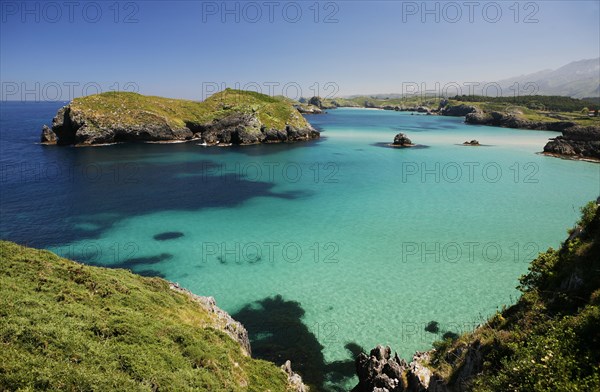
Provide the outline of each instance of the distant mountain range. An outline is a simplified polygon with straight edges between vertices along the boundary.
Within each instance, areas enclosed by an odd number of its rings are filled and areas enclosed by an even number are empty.
[[[586,60],[574,61],[555,70],[544,70],[533,73],[496,81],[501,87],[503,96],[514,96],[516,86],[520,95],[550,95],[567,96],[575,98],[585,98],[600,97],[600,58]],[[380,99],[389,98],[401,98],[404,94],[396,93],[389,93],[385,94],[353,95],[347,98],[353,98],[367,96]],[[475,88],[474,93],[478,95],[496,94],[496,89],[490,88],[486,93]],[[487,84],[482,81],[481,85],[482,87]]]
[[[530,74],[520,76],[498,81],[503,90],[504,95],[510,95],[514,94],[514,90],[509,90],[510,86],[514,86],[517,82],[521,90],[526,83],[532,83],[536,86],[538,95],[550,95],[569,96],[575,98],[600,97],[600,58],[584,60],[572,62],[555,70],[545,70]]]

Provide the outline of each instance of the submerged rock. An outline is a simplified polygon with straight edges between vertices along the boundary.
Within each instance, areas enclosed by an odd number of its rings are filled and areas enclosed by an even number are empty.
[[[181,232],[165,232],[154,235],[153,237],[155,240],[162,241],[179,238],[184,236],[185,235]]]

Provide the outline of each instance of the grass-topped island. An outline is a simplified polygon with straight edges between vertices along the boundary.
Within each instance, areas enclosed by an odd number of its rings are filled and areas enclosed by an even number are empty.
[[[41,138],[42,143],[64,145],[95,145],[125,142],[170,142],[195,140],[208,145],[246,145],[251,144],[293,142],[317,138],[321,135],[308,123],[291,103],[283,99],[249,91],[227,89],[201,102],[142,95],[129,92],[110,92],[77,98],[59,110],[52,122],[52,127],[44,126]]]

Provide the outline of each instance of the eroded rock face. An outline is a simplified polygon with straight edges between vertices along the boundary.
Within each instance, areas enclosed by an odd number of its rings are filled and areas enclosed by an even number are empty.
[[[308,388],[303,382],[301,376],[293,371],[291,365],[291,361],[287,360],[281,368],[288,377],[288,384],[293,392],[309,392]]]
[[[444,108],[440,112],[441,115],[448,116],[454,116],[461,117],[471,113],[481,112],[477,107],[469,105],[462,104],[454,106],[448,106],[446,100],[446,104],[443,105],[443,102],[440,103],[440,106]]]
[[[417,352],[413,357],[412,363],[408,364],[396,354],[392,358],[390,347],[378,346],[368,354],[362,353],[356,358],[356,369],[359,382],[351,392],[449,392],[450,390],[442,379],[431,371],[426,365],[430,360],[430,352]]]
[[[247,145],[263,143],[274,143],[304,141],[321,137],[320,133],[310,126],[300,129],[295,128],[288,125],[283,129],[266,129],[255,113],[235,113],[207,124],[187,123],[185,127],[176,128],[171,126],[164,118],[150,113],[146,114],[145,123],[141,125],[123,125],[118,123],[118,118],[110,127],[99,125],[92,119],[86,117],[81,113],[75,111],[68,105],[59,110],[52,123],[52,129],[44,125],[41,137],[42,142],[49,144],[54,143],[61,145],[93,145],[126,142],[161,142],[184,141],[198,139],[208,145]]]
[[[181,287],[175,283],[171,283],[170,288],[175,291],[186,295],[216,317],[218,324],[222,331],[228,334],[232,338],[239,343],[243,350],[244,354],[250,356],[251,354],[251,349],[250,342],[247,331],[242,324],[235,320],[226,312],[218,307],[213,297],[206,297],[195,295],[190,291]]]
[[[572,127],[562,131],[562,135],[550,140],[544,148],[544,152],[547,153],[573,157],[600,159],[600,128],[594,127],[578,127]]]
[[[404,374],[408,368],[408,364],[403,359],[399,359],[396,353],[392,359],[391,350],[389,346],[384,347],[379,345],[368,354],[362,353],[356,358],[356,371],[359,378],[359,383],[351,392],[401,392],[406,391],[407,386]]]
[[[56,144],[57,140],[57,137],[55,133],[46,125],[44,125],[42,129],[42,132],[40,140],[42,144]]]

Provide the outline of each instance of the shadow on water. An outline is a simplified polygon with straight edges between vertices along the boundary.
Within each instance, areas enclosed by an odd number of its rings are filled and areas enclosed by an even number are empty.
[[[2,214],[5,219],[0,224],[0,233],[3,238],[37,247],[49,247],[87,239],[96,239],[120,220],[134,216],[171,210],[184,211],[218,207],[235,208],[250,199],[258,197],[270,197],[290,200],[310,196],[308,191],[300,190],[277,192],[273,190],[275,183],[266,178],[248,179],[242,173],[228,172],[212,161],[213,155],[223,155],[217,160],[224,165],[236,157],[230,153],[239,150],[252,156],[253,149],[260,156],[269,150],[290,149],[289,145],[260,146],[229,149],[208,149],[190,144],[180,145],[158,145],[146,144],[86,148],[50,147],[37,146],[35,162],[23,171],[21,162],[7,163],[2,194]]]
[[[162,253],[153,256],[130,258],[124,260],[116,263],[107,264],[99,263],[94,260],[87,259],[84,257],[77,257],[77,261],[85,263],[89,265],[120,269],[127,269],[141,276],[166,278],[165,274],[155,269],[149,267],[149,266],[163,262],[172,259],[173,255],[169,253]]]
[[[293,370],[301,375],[305,384],[309,385],[313,391],[343,391],[345,388],[334,386],[340,385],[352,378],[355,374],[354,358],[364,350],[355,343],[347,343],[345,347],[350,355],[350,359],[326,363],[322,351],[324,347],[320,344],[316,337],[302,321],[304,311],[299,302],[284,300],[281,295],[273,296],[246,305],[231,317],[242,323],[248,331],[251,343],[253,357],[271,361],[278,365],[282,364],[287,360],[291,361]]]

